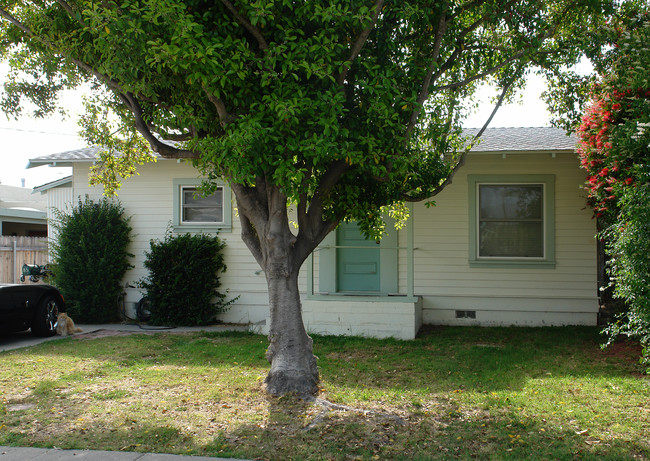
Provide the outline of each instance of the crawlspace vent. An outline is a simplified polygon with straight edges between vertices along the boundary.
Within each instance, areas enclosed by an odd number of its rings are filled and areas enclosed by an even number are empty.
[[[458,319],[476,319],[476,311],[470,310],[456,310],[455,313],[455,317]]]

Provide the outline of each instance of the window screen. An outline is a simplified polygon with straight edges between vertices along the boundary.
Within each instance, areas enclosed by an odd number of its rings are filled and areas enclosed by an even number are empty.
[[[205,197],[198,192],[196,187],[181,187],[181,223],[219,223],[223,222],[223,188],[219,187],[213,194]]]
[[[503,257],[544,258],[544,184],[478,184],[478,220],[479,224],[478,235],[478,241],[479,257]]]

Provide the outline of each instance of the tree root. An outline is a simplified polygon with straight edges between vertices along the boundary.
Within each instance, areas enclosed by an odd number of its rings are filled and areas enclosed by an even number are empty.
[[[303,431],[309,431],[322,422],[324,418],[330,410],[345,411],[359,413],[365,416],[378,416],[390,419],[390,420],[403,427],[406,423],[402,418],[396,415],[389,413],[379,412],[351,407],[330,402],[326,400],[314,397],[306,397],[302,399],[306,402],[321,406],[323,410],[319,412],[309,424],[303,428]]]

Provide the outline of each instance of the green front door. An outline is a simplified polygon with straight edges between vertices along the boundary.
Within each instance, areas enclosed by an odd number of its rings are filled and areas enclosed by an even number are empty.
[[[373,240],[366,240],[359,230],[356,223],[342,223],[337,230],[337,268],[336,275],[338,292],[379,292],[381,288],[380,267],[380,245]]]

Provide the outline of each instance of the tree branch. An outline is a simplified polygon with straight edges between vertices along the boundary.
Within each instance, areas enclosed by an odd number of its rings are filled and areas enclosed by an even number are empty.
[[[301,182],[300,190],[297,207],[297,221],[298,219],[299,232],[303,232],[303,227],[307,233],[311,232],[308,219],[307,218],[307,207],[309,186],[309,182],[311,179],[312,174],[312,170],[310,167],[307,172],[304,176]]]
[[[250,187],[234,182],[231,178],[227,178],[231,188],[236,198],[240,213],[244,213],[256,228],[263,229],[264,223],[269,219],[268,211],[268,207],[261,203],[260,202],[257,197],[258,187]]]
[[[344,68],[337,78],[337,82],[339,85],[343,85],[348,72],[352,65],[352,64],[359,54],[367,39],[370,33],[374,27],[381,12],[384,2],[384,0],[377,0],[374,6],[375,11],[374,12],[370,25],[360,33],[351,49],[350,55],[346,62],[343,65]]]
[[[68,57],[72,62],[82,69],[88,72],[104,83],[113,90],[134,115],[136,128],[149,143],[154,151],[160,153],[163,157],[174,158],[196,158],[199,156],[196,152],[185,150],[175,148],[162,142],[154,136],[149,126],[144,120],[141,107],[133,95],[122,90],[121,85],[117,82],[102,74],[97,71],[91,66],[73,57]],[[52,43],[34,35],[30,28],[19,21],[2,8],[0,8],[0,16],[6,19],[20,29],[28,36],[37,40],[52,50],[56,51],[57,49]]]
[[[472,82],[485,77],[494,73],[509,64],[525,55],[529,51],[530,47],[515,54],[507,59],[483,72],[475,75],[464,80],[450,84],[441,86],[434,89],[438,91],[450,89],[456,89],[467,85]]]
[[[327,195],[336,184],[341,177],[349,168],[349,166],[345,160],[337,160],[331,164],[327,171],[323,175],[320,180],[319,184],[312,203],[314,203],[314,200],[319,200]]]
[[[213,104],[217,111],[219,118],[221,126],[224,127],[229,123],[233,121],[234,117],[227,111],[224,101],[222,99],[215,96],[204,87],[203,88],[204,92],[208,98],[209,101]]]
[[[295,260],[298,264],[302,264],[305,260],[330,232],[334,230],[338,225],[338,221],[324,221],[320,218],[315,225],[310,225],[309,232],[305,232],[302,227],[300,228],[294,248],[295,248]]]
[[[465,45],[464,38],[471,32],[477,29],[485,21],[486,17],[482,16],[460,33],[458,38],[456,41],[456,47],[449,57],[432,77],[431,82],[432,83],[436,82],[438,78],[451,68],[463,51],[467,49]],[[480,4],[481,2],[476,2]]]
[[[74,19],[83,27],[87,27],[86,23],[85,23],[81,17],[77,18],[76,16],[75,18],[75,13],[71,6],[64,0],[56,0],[57,3]]]
[[[97,71],[91,66],[71,56],[67,58],[80,68],[84,70],[106,84],[112,89],[118,92],[123,92],[118,82]],[[36,36],[31,29],[19,21],[5,10],[0,7],[0,15],[20,29],[29,37],[38,41],[45,46],[56,52],[58,49],[50,42],[39,36]]]
[[[307,218],[313,229],[317,229],[319,224],[322,223],[323,205],[323,201],[345,172],[349,169],[349,165],[343,160],[338,160],[330,165],[328,169],[321,178],[318,186],[307,211]]]
[[[240,210],[239,215],[242,228],[241,235],[242,239],[262,269],[265,270],[264,258],[262,248],[256,231],[253,225],[245,213]],[[239,207],[239,200],[237,200],[238,205]]]
[[[442,90],[459,88],[477,80],[492,74],[509,64],[525,55],[527,53],[534,47],[531,43],[529,46],[524,48],[518,52],[496,65],[481,73],[456,83],[441,86],[434,89],[438,91]],[[553,36],[559,26],[559,21],[546,33],[540,36],[538,40],[543,41]],[[537,51],[538,55],[545,51]]]
[[[253,35],[257,42],[260,50],[264,52],[268,49],[268,45],[265,40],[259,29],[252,25],[250,21],[239,13],[232,3],[228,0],[221,0],[221,2],[233,15],[238,23],[244,27],[247,31]]]
[[[15,26],[22,30],[26,34],[30,37],[34,37],[33,31],[19,21],[9,13],[3,8],[0,8],[0,16],[4,18]]]
[[[118,96],[134,115],[136,128],[150,145],[153,151],[158,153],[165,158],[198,158],[199,154],[196,152],[177,148],[164,143],[155,136],[150,129],[144,118],[142,109],[136,98],[130,93],[118,93]]]
[[[429,87],[436,67],[439,56],[443,38],[448,24],[445,19],[445,15],[442,11],[441,14],[436,31],[430,65],[423,80],[417,100],[410,117],[408,125],[405,132],[405,142],[407,142],[410,135],[416,124],[420,114],[422,106],[427,99],[429,94]]]
[[[513,78],[504,86],[495,106],[487,120],[468,145],[464,149],[461,155],[446,179],[431,192],[424,195],[411,196],[407,195],[403,195],[402,199],[408,202],[416,202],[433,197],[442,191],[447,186],[452,183],[454,177],[457,172],[465,163],[468,152],[471,150],[487,128],[500,107],[508,91],[511,87],[515,80],[515,78]]]

